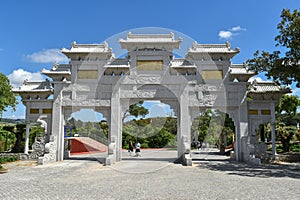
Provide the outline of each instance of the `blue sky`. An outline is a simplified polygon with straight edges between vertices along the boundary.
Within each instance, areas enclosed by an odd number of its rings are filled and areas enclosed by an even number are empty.
[[[78,1],[58,1],[54,0],[48,1],[29,0],[25,1],[9,0],[0,2],[0,71],[9,77],[14,87],[23,82],[24,77],[33,80],[40,80],[39,71],[43,68],[50,69],[55,60],[62,62],[67,61],[59,53],[59,49],[64,47],[69,48],[73,40],[79,43],[100,43],[115,34],[131,29],[145,27],[161,27],[175,30],[183,33],[194,39],[199,43],[223,43],[228,39],[233,48],[239,47],[242,51],[233,59],[233,63],[242,63],[252,56],[257,49],[270,51],[275,50],[274,38],[278,33],[276,27],[280,20],[280,13],[283,8],[299,9],[299,1],[293,0],[203,0],[180,1],[160,0],[143,1],[139,0],[123,1],[98,1],[94,0]],[[24,117],[24,108],[19,104],[17,112],[7,111],[2,117]],[[294,92],[298,94],[299,89],[295,88]]]

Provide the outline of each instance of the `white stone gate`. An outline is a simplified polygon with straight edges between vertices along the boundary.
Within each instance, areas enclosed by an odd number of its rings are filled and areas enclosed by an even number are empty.
[[[260,123],[271,122],[272,128],[273,147],[275,147],[275,117],[274,109],[281,95],[288,92],[271,82],[247,82],[255,73],[248,70],[246,65],[236,65],[231,63],[231,59],[241,50],[237,49],[231,49],[230,43],[222,44],[200,44],[194,43],[184,58],[176,58],[173,53],[173,49],[179,49],[182,38],[176,39],[173,33],[167,34],[134,34],[128,33],[126,38],[119,40],[121,48],[128,50],[125,58],[114,58],[113,52],[107,43],[101,44],[79,44],[73,43],[70,49],[61,50],[70,60],[69,64],[54,64],[51,70],[42,69],[42,74],[47,75],[53,81],[35,82],[25,81],[23,86],[13,91],[19,93],[26,108],[26,121],[27,125],[25,153],[28,153],[28,143],[30,122],[34,122],[43,115],[48,124],[48,128],[46,140],[50,149],[44,157],[40,158],[40,163],[63,160],[64,150],[64,126],[71,113],[82,108],[91,108],[102,113],[109,123],[109,151],[105,164],[109,165],[121,160],[122,138],[122,117],[129,105],[140,100],[159,100],[170,105],[178,119],[177,139],[178,145],[178,160],[185,165],[191,165],[190,148],[191,128],[192,120],[198,116],[200,112],[208,108],[218,109],[229,114],[233,120],[236,128],[235,133],[235,155],[237,161],[249,161],[254,158],[252,154],[257,144],[256,130]],[[53,99],[49,99],[49,95],[53,95]]]

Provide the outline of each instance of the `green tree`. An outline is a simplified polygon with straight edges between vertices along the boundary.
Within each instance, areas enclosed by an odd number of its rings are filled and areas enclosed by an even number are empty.
[[[134,144],[138,141],[140,142],[143,148],[150,147],[158,148],[168,146],[176,146],[175,140],[177,132],[175,130],[175,134],[171,133],[168,129],[163,126],[167,125],[172,131],[176,124],[177,119],[171,120],[170,118],[168,123],[174,122],[174,123],[175,125],[167,124],[166,121],[169,119],[165,118],[160,117],[158,118],[154,118],[134,120],[129,121],[124,123],[123,127],[122,138],[122,143],[123,147],[128,148],[128,144],[131,140]]]
[[[12,86],[11,86],[8,78],[2,73],[0,73],[0,119],[4,110],[5,111],[7,110],[5,109],[9,106],[13,108],[15,111],[15,107],[17,103],[16,99],[14,95],[11,90],[12,88]]]
[[[208,133],[210,122],[213,114],[211,110],[210,109],[200,114],[199,119],[194,121],[194,126],[192,126],[192,130],[196,129],[194,127],[198,128],[198,134],[199,132],[198,140],[201,142],[203,142],[205,139]]]
[[[235,129],[234,124],[232,120],[229,116],[229,115],[218,110],[214,110],[208,109],[208,110],[200,114],[199,118],[193,121],[192,130],[192,132],[198,129],[199,137],[198,135],[198,140],[201,142],[205,141],[206,142],[213,145],[218,145],[218,146],[222,155],[225,151],[226,146],[232,144],[233,141],[232,141]]]
[[[152,136],[148,138],[148,146],[151,147],[156,147],[160,148],[166,146],[173,138],[174,140],[174,135],[173,135],[164,128],[162,128],[158,133],[157,135]]]
[[[167,117],[164,124],[164,127],[166,130],[174,135],[177,135],[177,118],[171,117]]]
[[[149,113],[148,109],[147,109],[142,105],[143,103],[143,101],[139,101],[138,103],[130,105],[128,111],[127,109],[123,116],[122,121],[123,119],[123,123],[125,118],[131,115],[132,116],[136,117],[141,116],[143,117]]]
[[[35,142],[36,138],[41,137],[43,137],[44,133],[44,129],[39,125],[37,126],[32,126],[30,127],[29,142],[29,147],[31,147],[34,142]]]
[[[89,137],[91,131],[93,128],[93,124],[92,123],[88,121],[89,122],[85,123],[85,126],[84,126]]]
[[[141,129],[137,129],[136,126],[135,126],[130,123],[127,123],[123,125],[122,136],[122,142],[123,146],[127,146],[127,145],[131,140],[134,144],[135,143],[137,142],[137,138],[140,134]],[[128,107],[130,108],[126,110],[122,118],[122,122],[124,123],[124,121],[127,117],[132,116],[137,117],[141,116],[144,117],[150,112],[142,105],[143,103],[143,101],[139,101],[138,103],[133,104]],[[139,126],[144,125],[142,126],[147,126],[145,125],[149,124],[149,120],[143,120],[142,118],[142,121],[133,119],[132,122]],[[139,139],[139,141],[142,145],[143,146],[144,139],[142,138],[143,139]],[[133,137],[130,136],[135,136],[135,138]]]
[[[24,143],[23,136],[25,132],[26,128],[26,124],[18,124],[15,126],[7,126],[3,127],[3,129],[14,134],[15,134],[16,140],[11,152],[16,153],[21,153],[24,148]]]
[[[16,138],[14,133],[7,130],[9,130],[14,131],[14,126],[3,126],[5,127],[0,126],[0,152],[5,151],[6,151],[12,148],[15,142]]]
[[[297,130],[296,126],[287,126],[283,123],[278,123],[276,126],[277,139],[280,141],[281,141],[283,152],[289,152],[290,150],[290,142],[293,137],[297,132]]]
[[[102,129],[104,134],[107,139],[108,136],[109,128],[107,122],[105,121],[101,121],[99,124],[101,128]]]
[[[290,143],[293,137],[297,134],[297,130],[296,126],[299,121],[299,117],[297,114],[297,110],[300,104],[299,97],[297,96],[293,96],[286,95],[282,96],[278,105],[276,108],[276,120],[277,118],[276,131],[277,139],[282,142],[283,151],[287,153],[290,149]]]
[[[284,54],[278,50],[272,52],[272,53],[265,51],[260,52],[256,51],[253,58],[248,60],[249,68],[258,72],[265,72],[268,78],[273,77],[274,80],[284,84],[290,84],[294,81],[297,82],[297,87],[299,87],[300,77],[300,72],[299,74],[300,66],[300,13],[297,9],[292,12],[288,9],[283,9],[281,13],[281,22],[277,26],[279,33],[275,38],[276,43],[275,47],[282,47],[287,50]]]
[[[278,114],[282,114],[284,112],[289,116],[295,116],[297,112],[297,108],[299,107],[300,103],[299,97],[298,96],[288,95],[283,95],[280,100],[279,104],[276,108],[276,110]]]

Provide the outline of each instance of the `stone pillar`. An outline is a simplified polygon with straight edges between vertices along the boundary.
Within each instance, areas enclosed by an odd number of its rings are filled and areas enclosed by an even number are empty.
[[[58,103],[54,103],[53,108],[52,126],[52,134],[55,135],[56,135],[57,141],[57,161],[62,161],[64,156],[64,133],[62,129],[62,109],[60,104]]]
[[[189,104],[188,93],[189,92],[185,91],[181,94],[180,99],[179,115],[178,117],[179,121],[178,134],[178,158],[182,163],[186,165],[190,165],[191,163],[190,161],[185,159],[186,156],[190,158],[190,148],[191,140],[190,142],[191,134],[190,120],[189,109]]]
[[[55,135],[56,141],[53,142],[57,143],[55,145],[57,148],[56,154],[57,152],[56,159],[58,161],[62,161],[64,156],[64,134],[62,121],[63,121],[61,101],[61,93],[62,85],[58,84],[55,85],[56,88],[54,96],[54,99],[52,115],[52,135]]]
[[[198,107],[193,107],[189,109],[190,117],[190,130],[193,124],[193,120],[195,119],[198,119],[199,117],[199,115],[200,111]],[[193,133],[192,133],[195,140],[196,141],[198,141],[199,134],[198,129],[197,127],[196,131],[195,129]]]
[[[28,154],[29,146],[29,141],[30,127],[30,123],[28,122],[26,122],[26,130],[25,143],[24,154]]]
[[[271,132],[272,148],[272,154],[274,155],[278,154],[276,152],[276,143],[275,128],[275,106],[274,102],[271,102],[271,124],[270,122],[271,128]]]
[[[113,160],[113,161],[109,163],[113,163],[115,161],[120,161],[121,159],[122,151],[121,147],[122,143],[121,125],[122,127],[121,110],[120,100],[119,93],[119,88],[117,88],[115,92],[113,94],[111,100],[111,110],[110,114],[111,114],[110,120],[109,137],[109,143],[115,143],[115,145],[111,145],[112,148],[116,148],[113,150],[115,151],[111,150],[112,152],[116,152],[115,155],[111,155]],[[112,137],[113,139],[115,141],[112,141]]]
[[[25,119],[26,123],[26,131],[25,142],[24,153],[27,154],[28,154],[29,146],[29,140],[30,124],[30,118],[29,120],[30,114],[30,109],[31,105],[30,102],[26,101],[25,103],[26,109]]]
[[[236,121],[235,126],[236,124],[236,136],[235,145],[236,161],[247,161],[249,158],[249,143],[248,124],[248,114],[247,103],[245,100],[239,107],[239,114],[236,120],[234,121]]]

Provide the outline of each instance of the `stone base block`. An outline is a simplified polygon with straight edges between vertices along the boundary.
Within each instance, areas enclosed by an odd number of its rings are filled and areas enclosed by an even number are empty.
[[[70,158],[70,150],[66,150],[65,152],[64,150],[64,159],[66,159]]]
[[[184,156],[183,165],[188,166],[192,166],[192,159],[190,154],[185,154]]]
[[[45,164],[45,158],[43,157],[39,157],[37,161],[38,163],[38,165],[42,165]]]
[[[29,155],[24,153],[20,155],[20,160],[25,160],[29,159]]]
[[[236,160],[236,155],[234,151],[231,151],[230,154],[230,159],[232,160]]]
[[[107,166],[111,165],[115,163],[115,160],[112,155],[108,155],[110,156],[106,157],[105,164]]]
[[[262,164],[261,163],[261,159],[257,158],[250,158],[248,161],[249,164],[258,165]]]

